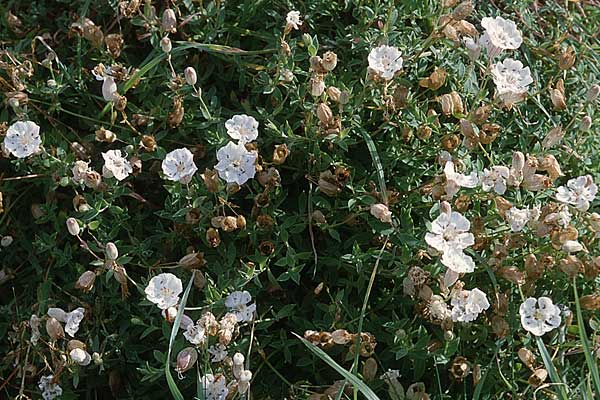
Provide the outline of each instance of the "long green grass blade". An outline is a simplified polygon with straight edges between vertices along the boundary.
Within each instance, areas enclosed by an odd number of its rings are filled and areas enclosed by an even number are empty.
[[[181,302],[180,301],[178,312],[172,327],[169,343],[168,351],[165,366],[165,375],[169,389],[174,399],[179,400],[185,400],[181,392],[178,388],[172,376],[170,369],[170,362],[173,345],[179,329],[180,324],[188,297],[190,291],[193,283],[195,272],[193,271],[189,282],[183,295]]]
[[[546,370],[547,370],[552,381],[556,386],[558,393],[559,398],[562,400],[569,400],[565,387],[565,384],[562,380],[557,371],[542,339],[538,336],[536,336],[536,342],[544,363]]]
[[[597,364],[596,363],[595,358],[591,351],[584,324],[583,317],[575,278],[573,281],[573,287],[574,291],[576,308],[578,329],[584,352],[586,361],[592,378],[596,397],[600,396],[600,377]]]
[[[367,400],[380,400],[378,396],[361,380],[342,367],[332,359],[329,355],[319,348],[305,339],[294,333],[295,336],[298,337],[309,350],[334,369],[348,381],[356,387],[364,395]]]

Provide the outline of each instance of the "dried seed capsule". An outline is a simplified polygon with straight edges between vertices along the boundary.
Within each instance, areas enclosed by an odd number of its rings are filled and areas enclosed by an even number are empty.
[[[184,373],[190,369],[194,366],[197,360],[198,356],[196,349],[193,347],[187,347],[180,351],[177,356],[177,364],[176,371],[180,373]]]
[[[166,8],[163,13],[162,18],[161,25],[164,31],[173,33],[177,31],[176,27],[177,23],[177,19],[174,10],[170,8]]]

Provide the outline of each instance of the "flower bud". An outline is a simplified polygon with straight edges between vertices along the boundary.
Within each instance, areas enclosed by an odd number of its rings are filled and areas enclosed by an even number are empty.
[[[243,394],[248,391],[250,380],[251,382],[252,376],[252,372],[248,370],[243,370],[240,374],[239,378],[238,387],[238,393]]]
[[[61,339],[65,337],[64,329],[60,323],[56,318],[50,317],[46,322],[46,330],[48,334],[52,340],[57,340]]]
[[[187,347],[180,351],[177,356],[177,362],[176,371],[180,373],[184,373],[190,369],[194,366],[197,360],[198,356],[196,349],[192,347]]]
[[[449,330],[448,330],[444,332],[444,338],[446,341],[450,341],[454,340],[455,336],[453,332]]]
[[[586,101],[591,102],[595,101],[600,93],[600,85],[596,84],[593,84],[589,89],[586,94]]]
[[[118,255],[118,250],[116,245],[112,242],[110,242],[106,244],[105,252],[107,260],[111,260],[113,261],[117,259],[119,254]]]
[[[92,271],[86,271],[80,276],[75,284],[75,288],[85,291],[90,291],[93,287],[96,278],[96,274]]]
[[[163,13],[162,18],[161,25],[164,31],[173,33],[176,32],[177,19],[174,10],[170,8],[166,8]]]
[[[66,222],[67,228],[70,234],[74,236],[78,236],[80,232],[80,228],[78,223],[76,219],[71,217],[72,218],[68,218]]]
[[[4,235],[0,241],[0,245],[3,247],[7,247],[10,246],[13,242],[13,237],[9,235],[5,236]]]
[[[197,82],[197,75],[196,70],[192,67],[187,67],[184,72],[185,78],[187,83],[191,86],[195,86]]]
[[[321,61],[321,66],[327,71],[331,71],[336,67],[337,63],[337,55],[333,52],[331,51],[327,51],[323,56],[322,60]]]
[[[103,364],[103,360],[100,354],[96,352],[95,351],[92,355],[92,359],[95,365],[101,365]]]
[[[168,36],[165,36],[165,37],[161,39],[160,44],[162,50],[166,53],[170,53],[172,49],[172,46],[171,41]]]
[[[579,129],[584,132],[589,130],[590,129],[592,124],[592,120],[590,116],[588,115],[587,115],[582,118],[582,120]]]

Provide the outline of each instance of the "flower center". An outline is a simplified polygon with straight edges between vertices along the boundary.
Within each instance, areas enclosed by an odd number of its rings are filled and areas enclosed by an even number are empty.
[[[541,310],[537,309],[536,309],[533,315],[533,318],[538,321],[542,321],[545,320],[545,317]]]

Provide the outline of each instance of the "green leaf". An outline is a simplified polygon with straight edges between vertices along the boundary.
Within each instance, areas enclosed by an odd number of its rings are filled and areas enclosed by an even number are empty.
[[[597,365],[595,359],[595,357],[592,353],[585,329],[580,302],[576,284],[576,278],[573,279],[573,285],[575,298],[577,317],[577,321],[579,329],[579,333],[582,344],[587,365],[591,375],[597,397],[600,395],[600,377]]]
[[[301,340],[306,347],[314,354],[334,369],[348,381],[354,385],[364,395],[367,400],[380,400],[378,396],[361,380],[342,367],[332,359],[329,355],[319,348],[305,339],[294,333],[293,333],[297,338]]]
[[[544,363],[546,370],[547,370],[552,381],[557,386],[555,386],[558,392],[559,398],[562,400],[568,400],[569,398],[565,389],[566,385],[562,380],[554,366],[552,359],[546,348],[544,343],[541,337],[536,336],[536,342]]]

